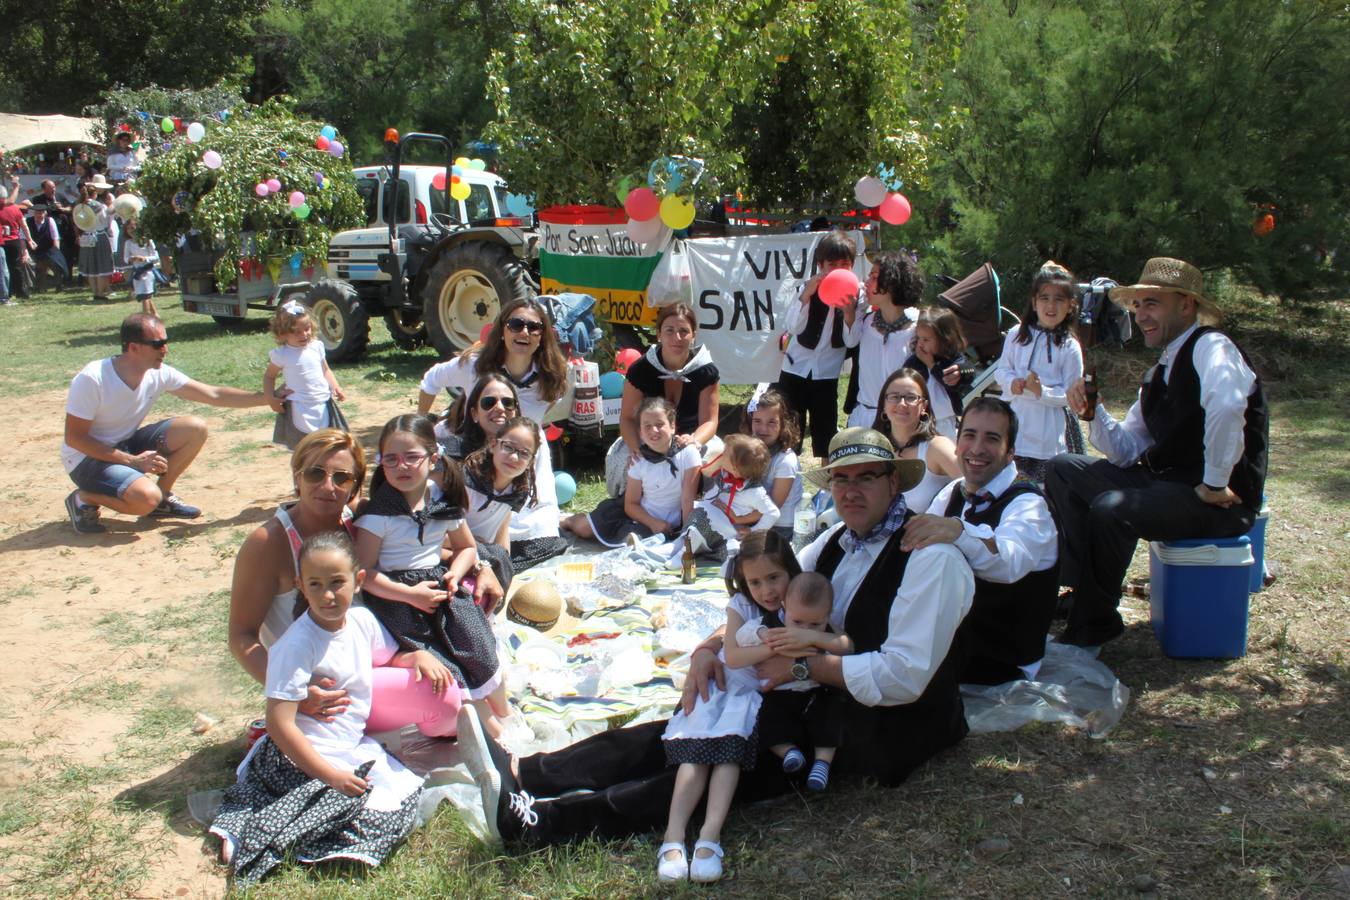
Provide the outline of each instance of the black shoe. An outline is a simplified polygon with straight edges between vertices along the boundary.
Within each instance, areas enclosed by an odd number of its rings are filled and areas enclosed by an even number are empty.
[[[1057,639],[1058,643],[1078,646],[1085,648],[1098,647],[1121,635],[1125,626],[1117,613],[1110,618],[1069,627]]]
[[[1052,620],[1068,620],[1074,601],[1074,592],[1071,590],[1063,593],[1058,596]]]
[[[169,492],[163,496],[161,502],[147,515],[152,518],[175,518],[190,519],[199,517],[201,513],[200,509],[185,503],[173,493]]]
[[[106,529],[99,520],[100,516],[99,507],[80,503],[78,490],[71,492],[65,500],[66,509],[71,522],[76,531],[83,534],[104,533]]]
[[[509,754],[496,742],[485,735],[475,709],[469,704],[460,709],[457,725],[457,737],[462,759],[479,786],[489,837],[498,842],[518,841],[525,836],[526,830],[539,824],[539,814],[533,809],[536,799],[521,788],[511,769]]]

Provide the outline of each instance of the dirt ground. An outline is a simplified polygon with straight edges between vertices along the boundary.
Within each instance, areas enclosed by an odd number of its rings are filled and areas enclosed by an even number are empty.
[[[77,535],[68,523],[62,501],[72,488],[59,462],[65,391],[51,391],[18,399],[0,398],[0,420],[11,424],[12,488],[0,501],[0,579],[8,588],[0,603],[0,623],[8,646],[4,667],[4,756],[19,764],[0,777],[5,795],[24,784],[87,778],[95,809],[141,785],[154,784],[158,796],[172,797],[174,780],[190,783],[180,761],[156,751],[169,749],[147,725],[143,698],[172,698],[171,710],[198,710],[220,722],[200,737],[175,727],[168,744],[237,746],[242,724],[262,711],[222,690],[198,653],[177,653],[118,634],[118,623],[151,622],[167,604],[227,591],[235,549],[246,532],[268,518],[290,489],[286,450],[258,444],[267,437],[256,427],[231,430],[248,412],[203,409],[213,430],[201,457],[179,482],[178,493],[205,512],[194,522],[138,520],[105,512],[105,535]],[[134,886],[134,897],[220,896],[224,890],[223,868],[216,866],[199,832],[181,813],[170,817],[167,834],[161,816],[146,816],[127,838],[131,845],[149,841],[155,846],[148,880]],[[41,855],[52,851],[26,833],[21,844],[5,830],[0,853],[16,855],[41,871]],[[44,837],[57,840],[71,810],[17,800],[51,826]],[[381,421],[401,409],[397,402],[368,399],[361,404],[363,421]],[[194,623],[223,635],[225,602],[218,594],[208,611],[218,621]],[[137,757],[157,761],[149,769],[124,763]],[[47,865],[61,865],[64,858],[48,856]]]

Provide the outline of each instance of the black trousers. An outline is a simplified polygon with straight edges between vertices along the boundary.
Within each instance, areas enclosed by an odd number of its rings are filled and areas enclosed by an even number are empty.
[[[661,721],[600,733],[562,750],[523,758],[519,762],[519,786],[538,800],[532,808],[539,816],[538,824],[527,831],[526,842],[545,845],[563,843],[588,837],[621,838],[663,827],[667,820],[677,769],[667,764],[662,738],[667,722]],[[845,738],[833,767],[835,771],[869,775],[885,786],[897,786],[919,765],[962,738],[968,732],[959,693],[939,708],[895,707],[865,707],[845,695],[840,697]],[[778,766],[761,764],[741,775],[736,794],[737,802],[747,802],[788,793],[792,785]],[[761,737],[761,760],[767,758]]]
[[[809,751],[815,748],[837,748],[843,741],[842,694],[830,688],[818,687],[808,691],[792,691],[774,690],[764,694],[758,725],[762,742],[769,747],[784,744],[789,744]]]
[[[21,237],[17,239],[2,244],[9,272],[9,291],[12,296],[20,298],[28,297],[28,284],[23,266],[20,261],[23,248]]]
[[[1083,455],[1063,454],[1052,459],[1046,479],[1046,492],[1057,517],[1060,536],[1060,573],[1062,583],[1074,588],[1074,601],[1068,624],[1070,630],[1089,630],[1121,623],[1117,609],[1125,576],[1138,540],[1176,540],[1207,537],[1221,538],[1243,535],[1253,526],[1257,512],[1242,506],[1223,508],[1202,502],[1195,493],[1193,485],[1161,479],[1141,464],[1125,469],[1104,460]]]
[[[829,444],[838,430],[839,411],[838,394],[838,379],[812,379],[781,371],[774,388],[784,395],[790,408],[797,414],[802,435],[802,444],[795,449],[800,455],[809,429],[814,456],[827,457]]]

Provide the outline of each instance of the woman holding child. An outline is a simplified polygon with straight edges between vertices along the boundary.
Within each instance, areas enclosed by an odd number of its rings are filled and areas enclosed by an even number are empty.
[[[269,649],[297,618],[298,551],[303,540],[332,530],[352,533],[352,514],[349,504],[360,495],[367,468],[364,451],[350,434],[328,428],[310,433],[299,442],[291,458],[291,473],[297,500],[278,509],[275,517],[253,531],[241,546],[234,566],[229,615],[229,647],[241,666],[261,684],[266,676]],[[415,724],[428,736],[453,736],[462,696],[454,689],[437,694],[430,679],[418,681],[412,669],[377,666],[374,670],[372,707],[366,729],[377,733]],[[344,690],[334,690],[331,680],[309,685],[306,699],[299,701],[298,712],[323,722],[343,714],[350,703]],[[480,584],[496,580],[488,569],[480,573]]]

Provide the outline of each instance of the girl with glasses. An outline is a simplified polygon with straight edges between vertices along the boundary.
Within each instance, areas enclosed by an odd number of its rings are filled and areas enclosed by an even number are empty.
[[[507,419],[495,437],[464,460],[464,471],[468,502],[466,517],[470,529],[480,546],[480,554],[484,545],[497,549],[509,566],[510,546],[510,526],[513,515],[521,511],[535,497],[534,458],[539,451],[539,434],[534,422],[522,416],[514,416]]]
[[[927,380],[915,369],[902,368],[891,374],[882,387],[878,402],[878,413],[871,427],[887,436],[902,459],[920,459],[926,467],[923,479],[912,488],[904,492],[906,506],[912,510],[925,511],[942,487],[961,475],[954,442],[938,433],[932,410]]]
[[[533,298],[515,300],[504,306],[482,341],[471,345],[456,357],[428,368],[421,383],[418,404],[419,412],[426,413],[430,411],[439,392],[445,389],[466,394],[480,378],[490,374],[501,374],[516,387],[519,397],[521,414],[540,423],[544,422],[549,409],[563,397],[567,388],[567,365],[551,321],[543,306]]]
[[[479,560],[475,540],[463,515],[468,500],[458,463],[441,458],[430,417],[404,414],[388,421],[379,439],[380,465],[372,478],[370,500],[355,524],[358,562],[369,572],[366,583],[367,605],[405,650],[427,650],[452,672],[467,698],[474,703],[488,732],[498,737],[510,712],[492,630],[477,601],[493,607],[499,597],[484,597],[477,580],[488,564]]]

